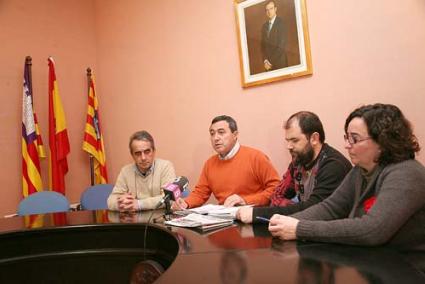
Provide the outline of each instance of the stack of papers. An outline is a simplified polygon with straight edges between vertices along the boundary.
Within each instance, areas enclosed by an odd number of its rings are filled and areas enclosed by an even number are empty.
[[[224,219],[211,216],[207,215],[203,215],[195,213],[188,214],[189,215],[164,222],[167,225],[182,227],[197,228],[203,230],[201,231],[206,231],[214,229],[232,225],[233,224],[233,220]]]
[[[222,205],[207,204],[199,207],[188,209],[186,210],[188,211],[199,214],[208,214],[210,211],[219,210],[223,208],[227,208]]]
[[[219,208],[212,210],[209,212],[208,213],[209,216],[213,216],[226,219],[234,220],[236,219],[236,215],[237,211],[242,207],[224,207],[223,205],[223,208]]]
[[[208,204],[203,206],[186,210],[188,211],[200,214],[207,214],[207,215],[226,219],[235,220],[236,218],[236,214],[239,209],[245,207],[252,207],[252,205],[241,206],[231,207],[227,207],[223,205],[218,205]]]

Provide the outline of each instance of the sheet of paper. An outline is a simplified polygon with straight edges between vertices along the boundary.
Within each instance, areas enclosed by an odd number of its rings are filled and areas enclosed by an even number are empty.
[[[219,208],[212,210],[209,213],[208,211],[208,215],[216,216],[219,217],[223,217],[227,219],[231,218],[236,219],[236,214],[239,209],[246,207],[252,207],[252,205],[248,205],[244,206],[228,207]]]
[[[203,215],[195,213],[194,213],[189,214],[189,215],[171,220],[170,221],[166,221],[165,224],[170,225],[182,227],[198,227],[202,228],[215,227],[215,225],[222,225],[224,226],[233,224],[233,221],[206,215]]]
[[[226,208],[226,207],[222,205],[207,204],[199,207],[188,209],[192,212],[200,214],[208,214],[210,211],[215,210]]]

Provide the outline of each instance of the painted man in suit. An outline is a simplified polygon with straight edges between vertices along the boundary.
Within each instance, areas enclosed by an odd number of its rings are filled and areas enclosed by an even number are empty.
[[[288,66],[287,61],[285,47],[286,42],[285,35],[285,29],[284,24],[282,18],[277,16],[277,7],[275,1],[268,1],[265,7],[266,13],[268,20],[263,24],[262,29],[262,33],[261,48],[264,66],[266,71],[276,70]]]

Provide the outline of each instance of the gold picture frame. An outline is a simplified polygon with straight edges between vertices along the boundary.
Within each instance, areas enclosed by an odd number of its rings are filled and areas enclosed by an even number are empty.
[[[309,75],[313,74],[308,26],[306,6],[305,0],[234,0],[239,50],[241,77],[242,87],[248,87],[301,76]]]

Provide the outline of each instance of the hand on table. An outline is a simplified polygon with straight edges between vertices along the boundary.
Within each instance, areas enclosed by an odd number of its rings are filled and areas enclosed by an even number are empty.
[[[238,210],[236,213],[236,219],[237,219],[243,222],[244,223],[248,223],[246,224],[252,223],[253,213],[253,208],[251,207],[243,207],[239,209]]]
[[[297,238],[296,235],[296,230],[299,220],[295,218],[287,216],[276,214],[274,214],[270,220],[269,225],[269,230],[271,234],[275,237],[277,237],[283,240],[294,240]]]
[[[246,205],[246,203],[244,199],[238,195],[236,194],[234,194],[226,198],[226,200],[224,202],[224,206],[229,207],[231,207],[237,205]]]

